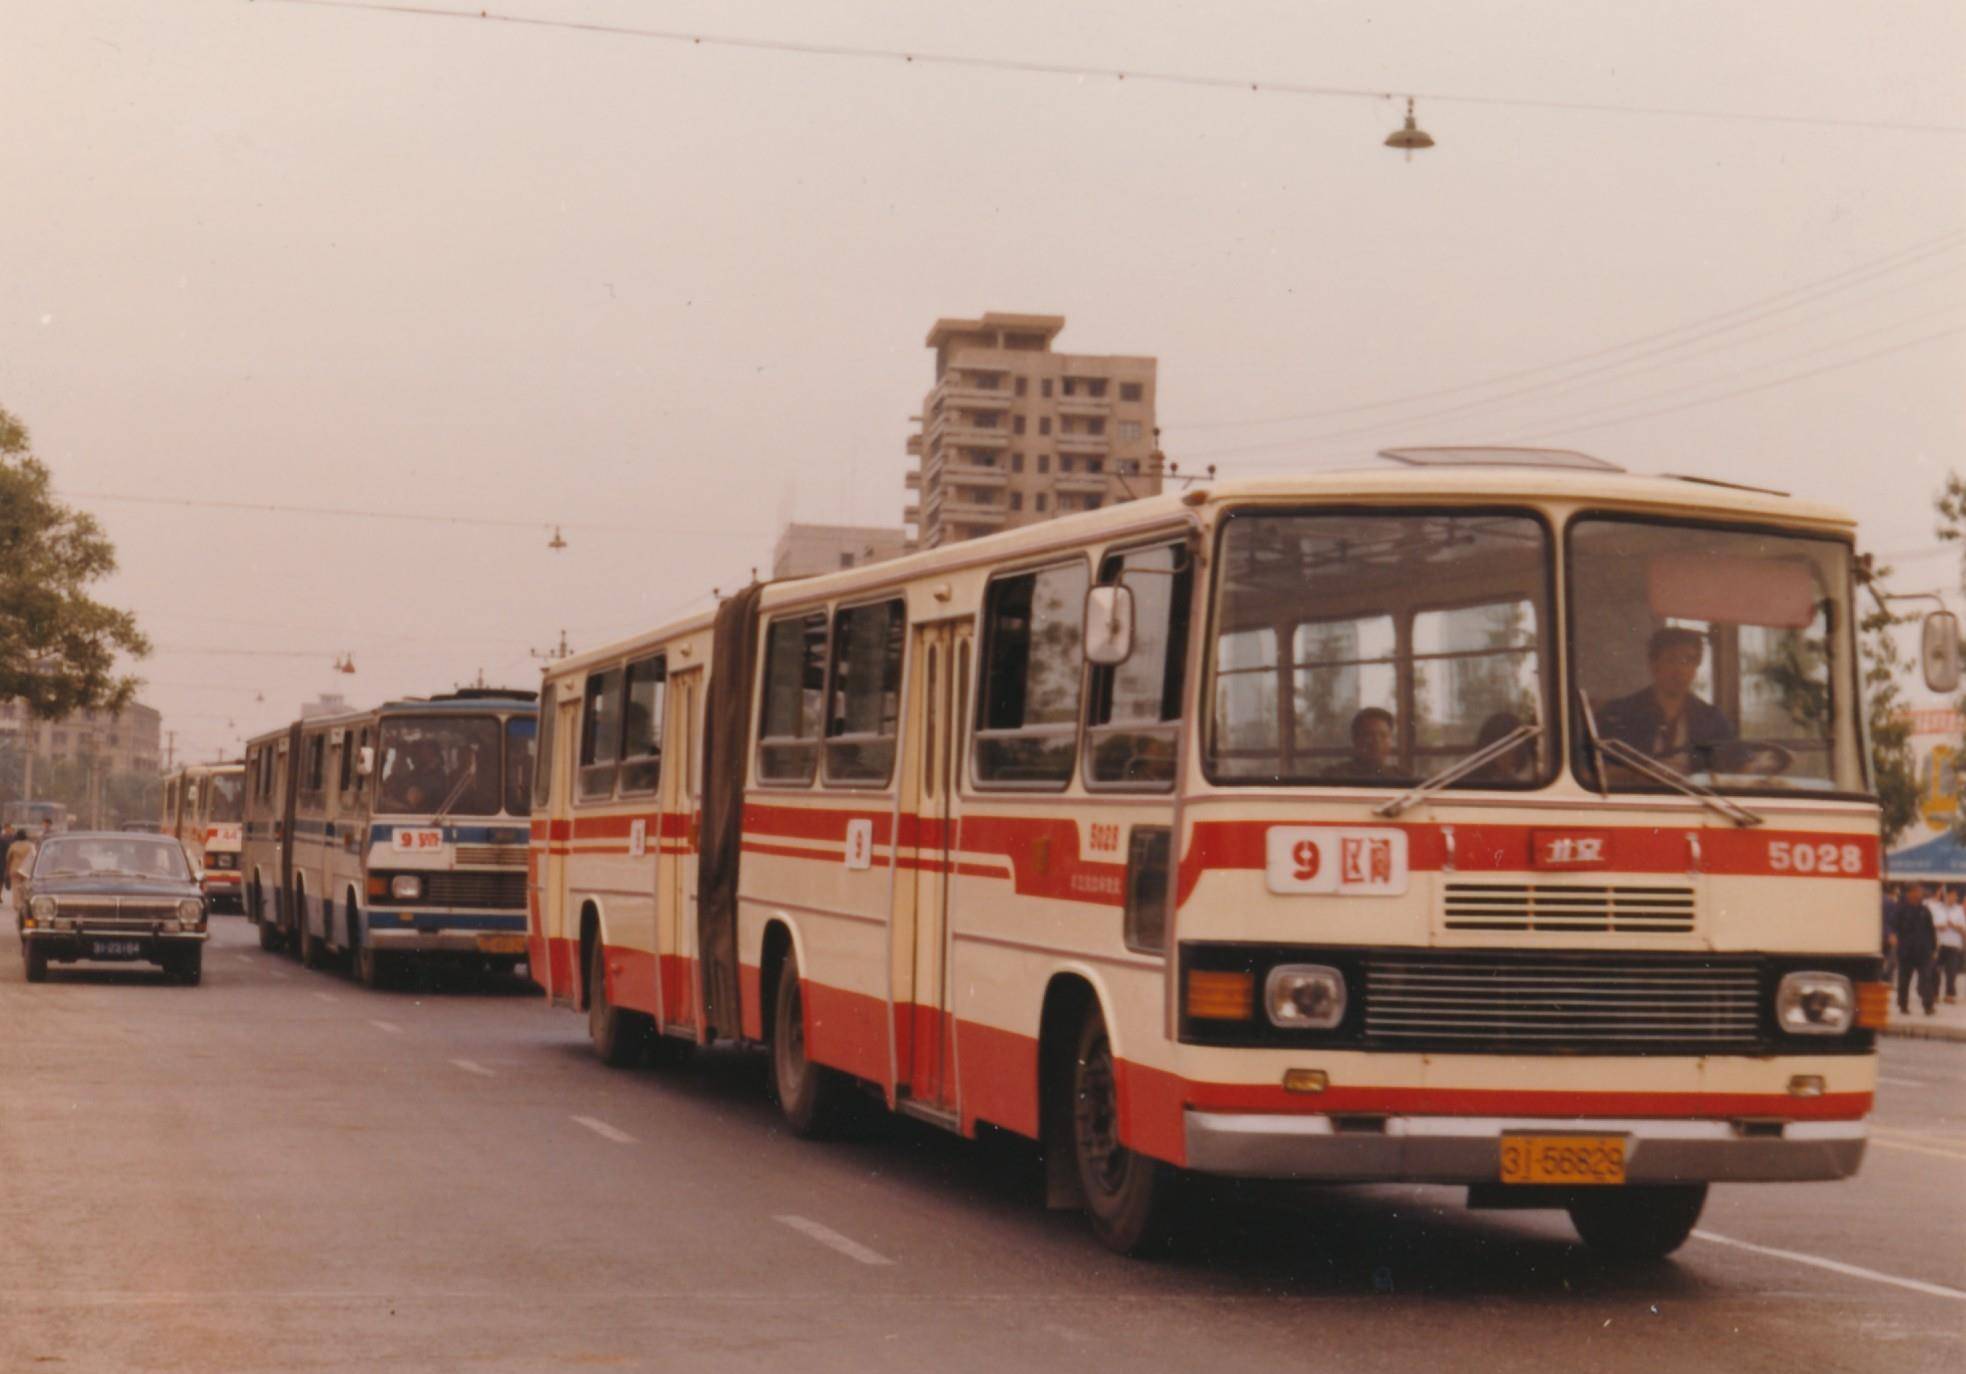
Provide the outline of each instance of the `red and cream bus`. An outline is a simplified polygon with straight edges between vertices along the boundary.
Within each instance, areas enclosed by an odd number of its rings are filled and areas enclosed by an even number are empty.
[[[819,1132],[857,1092],[965,1135],[987,1122],[1042,1142],[1051,1203],[1084,1206],[1105,1243],[1132,1252],[1163,1234],[1178,1174],[1467,1185],[1472,1206],[1566,1208],[1585,1241],[1619,1254],[1662,1255],[1690,1234],[1711,1182],[1841,1179],[1863,1156],[1884,1002],[1878,978],[1878,820],[1861,736],[1851,522],[1833,509],[1727,484],[1630,476],[1579,454],[1409,449],[1382,469],[1220,485],[1116,506],[848,571],[749,588],[709,613],[553,665],[545,675],[531,849],[530,958],[550,997],[580,1009],[610,1063],[719,1039],[768,1045],[776,1095],[796,1131]]]
[[[165,776],[162,787],[161,831],[180,840],[200,878],[210,909],[244,912],[240,882],[240,861],[244,799],[244,762],[184,765]]]

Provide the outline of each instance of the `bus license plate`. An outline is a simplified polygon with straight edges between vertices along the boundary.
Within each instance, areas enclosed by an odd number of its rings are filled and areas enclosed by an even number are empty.
[[[142,947],[140,942],[133,940],[95,940],[90,943],[90,957],[96,959],[134,959],[141,956]]]
[[[524,954],[526,950],[526,938],[522,935],[483,935],[478,938],[478,947],[481,953],[493,955],[517,955]]]
[[[1618,1136],[1504,1136],[1500,1147],[1500,1178],[1503,1183],[1557,1185],[1617,1185],[1626,1183],[1626,1139]]]

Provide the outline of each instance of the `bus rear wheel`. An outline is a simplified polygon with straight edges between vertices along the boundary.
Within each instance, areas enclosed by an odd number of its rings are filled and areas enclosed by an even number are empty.
[[[772,1087],[782,1113],[794,1135],[804,1138],[822,1138],[837,1128],[848,1110],[846,1083],[836,1071],[812,1062],[807,1055],[803,988],[796,959],[788,954],[779,971],[774,1004],[771,1044]]]
[[[1674,1252],[1689,1238],[1703,1209],[1709,1187],[1703,1183],[1686,1185],[1629,1186],[1591,1191],[1568,1206],[1571,1222],[1588,1247],[1611,1258],[1626,1261],[1658,1260]]]
[[[589,1029],[590,1037],[603,1063],[611,1067],[632,1067],[639,1063],[646,1048],[649,1025],[647,1018],[637,1013],[616,1007],[609,1002],[607,993],[605,948],[597,933],[591,949],[589,968]]]
[[[1073,1064],[1072,1089],[1072,1139],[1086,1210],[1096,1237],[1109,1248],[1123,1255],[1139,1255],[1159,1247],[1168,1237],[1174,1179],[1171,1167],[1125,1147],[1119,1140],[1116,1077],[1110,1042],[1100,1011],[1095,1004],[1088,1007],[1079,1034]]]

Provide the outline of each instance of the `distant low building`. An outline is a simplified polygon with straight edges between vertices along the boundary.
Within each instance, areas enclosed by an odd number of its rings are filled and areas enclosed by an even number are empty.
[[[339,694],[323,694],[313,701],[304,703],[300,706],[300,718],[304,720],[319,717],[341,714],[353,709],[345,697]]]
[[[161,712],[137,702],[118,712],[92,709],[77,712],[61,720],[36,722],[30,718],[25,702],[0,702],[0,744],[31,751],[37,760],[56,762],[92,758],[109,772],[158,772],[161,761]]]
[[[807,524],[787,524],[774,547],[772,578],[806,576],[841,570],[893,558],[914,548],[904,528],[894,527]]]

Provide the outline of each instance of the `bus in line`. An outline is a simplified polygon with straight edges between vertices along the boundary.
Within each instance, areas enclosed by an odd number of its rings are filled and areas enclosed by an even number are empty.
[[[244,789],[244,764],[236,762],[185,765],[166,775],[162,784],[161,832],[179,839],[198,874],[210,911],[244,912],[240,883]]]
[[[796,1133],[822,1133],[859,1095],[965,1135],[988,1123],[1040,1142],[1050,1204],[1082,1208],[1107,1246],[1134,1253],[1165,1237],[1180,1175],[1465,1185],[1470,1206],[1564,1209],[1587,1244],[1627,1257],[1668,1254],[1690,1235],[1712,1182],[1839,1180],[1860,1167],[1886,1004],[1880,977],[1878,815],[1861,734],[1852,522],[1835,509],[1723,483],[1632,475],[1580,454],[1507,450],[1403,450],[1380,469],[1210,484],[822,576],[749,587],[709,612],[552,665],[544,675],[531,834],[529,934],[534,975],[553,1000],[583,1012],[598,1053],[620,1065],[722,1039],[764,1047],[776,1100]]]
[[[386,984],[415,966],[439,961],[510,973],[526,959],[526,870],[536,715],[532,691],[473,687],[442,695],[393,701],[370,710],[303,719],[248,741],[243,872],[246,910],[265,949],[286,949],[310,968],[341,959],[365,986]]]

